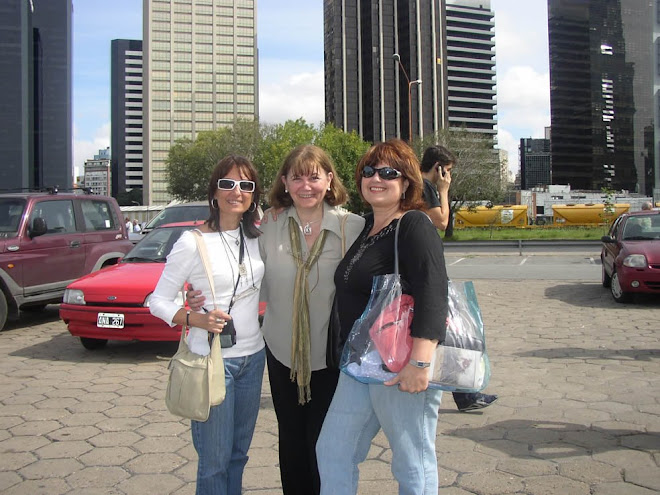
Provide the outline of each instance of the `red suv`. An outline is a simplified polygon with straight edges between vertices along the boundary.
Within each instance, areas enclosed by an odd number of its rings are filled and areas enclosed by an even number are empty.
[[[89,194],[82,191],[78,193],[60,193],[55,189],[48,192],[28,193],[0,193],[0,330],[4,327],[8,316],[17,317],[20,309],[39,309],[50,303],[60,303],[66,286],[77,278],[106,266],[116,264],[134,245],[129,241],[120,210],[114,198]]]

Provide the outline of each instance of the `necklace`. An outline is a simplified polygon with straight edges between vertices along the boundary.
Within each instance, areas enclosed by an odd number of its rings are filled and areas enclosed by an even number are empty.
[[[240,234],[238,234],[235,236],[234,236],[230,234],[226,231],[221,231],[221,235],[225,236],[224,235],[226,234],[229,238],[233,239],[236,246],[239,246],[239,238]]]
[[[315,223],[319,222],[323,219],[321,217],[320,219],[313,221],[306,222],[302,229],[305,236],[311,236],[312,234],[312,229],[311,225]]]
[[[243,258],[243,246],[239,251],[239,259],[237,259],[231,247],[223,235],[226,232],[222,231],[224,232],[220,232],[221,236],[225,250],[234,260],[238,264],[239,277],[243,276],[244,278],[247,274],[247,270]],[[243,231],[239,230],[239,234],[236,239],[236,245],[239,246],[240,244],[238,238],[242,236],[242,232]],[[232,267],[232,280],[233,278],[233,265]],[[233,239],[233,236],[229,236],[229,237]],[[249,259],[249,252],[248,257]],[[251,259],[250,262],[251,265]]]

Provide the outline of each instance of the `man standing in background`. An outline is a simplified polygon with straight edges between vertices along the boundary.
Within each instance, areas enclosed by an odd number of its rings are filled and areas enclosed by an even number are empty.
[[[421,169],[424,182],[423,198],[427,205],[426,212],[437,229],[445,231],[448,225],[450,208],[448,191],[451,183],[451,171],[457,159],[449,150],[442,146],[436,145],[426,149],[421,162]],[[464,393],[454,392],[453,397],[459,411],[463,412],[485,408],[492,404],[498,399],[498,395],[490,395],[479,393]]]

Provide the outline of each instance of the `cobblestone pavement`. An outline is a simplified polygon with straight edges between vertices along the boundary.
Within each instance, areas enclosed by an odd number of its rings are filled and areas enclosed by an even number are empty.
[[[449,393],[443,399],[437,438],[441,494],[638,495],[660,493],[660,299],[640,298],[632,305],[614,304],[607,290],[592,282],[477,280],[475,284],[486,324],[494,375],[487,391],[501,395],[498,402],[486,410],[458,414]],[[175,351],[176,343],[110,343],[104,350],[86,351],[57,318],[57,306],[49,306],[42,314],[26,314],[19,323],[11,323],[0,335],[0,489],[2,495],[73,494],[194,494],[196,459],[187,422],[171,416],[163,406],[167,359]],[[245,494],[281,494],[278,470],[276,421],[266,380],[260,413],[244,481]],[[391,452],[382,434],[375,439],[367,461],[361,467],[360,494],[388,495],[398,493],[389,468]]]

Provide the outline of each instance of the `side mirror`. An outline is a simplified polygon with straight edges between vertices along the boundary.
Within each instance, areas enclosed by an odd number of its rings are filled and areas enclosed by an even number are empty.
[[[46,220],[41,217],[36,217],[33,221],[32,227],[30,230],[30,237],[33,238],[43,235],[47,232],[47,227]]]
[[[601,237],[601,241],[604,243],[616,243],[617,241],[609,235],[605,235]]]

